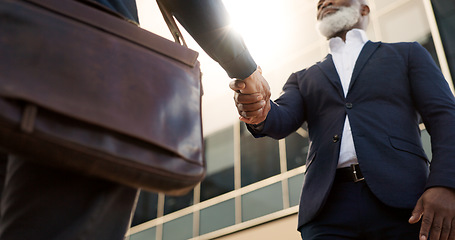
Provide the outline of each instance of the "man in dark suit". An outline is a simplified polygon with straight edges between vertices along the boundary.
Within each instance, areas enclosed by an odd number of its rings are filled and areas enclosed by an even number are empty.
[[[270,92],[267,84],[263,78],[231,82],[231,88],[236,91],[234,99],[242,120],[255,137],[269,136],[278,139],[285,137],[296,130],[304,123],[308,125],[310,144],[300,205],[298,227],[303,239],[455,239],[455,99],[446,81],[426,50],[417,43],[385,43],[368,41],[364,30],[367,26],[370,9],[364,0],[319,0],[317,17],[320,32],[329,39],[330,53],[325,59],[306,69],[292,74],[284,85],[282,94],[276,101],[269,101]],[[431,136],[433,157],[430,163],[422,148],[419,125],[422,120]]]

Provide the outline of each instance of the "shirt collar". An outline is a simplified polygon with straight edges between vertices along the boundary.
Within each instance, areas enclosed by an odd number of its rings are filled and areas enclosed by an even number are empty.
[[[361,29],[353,29],[349,31],[348,31],[346,35],[346,43],[339,37],[335,37],[330,39],[329,42],[330,53],[340,51],[346,44],[351,44],[351,43],[364,45],[368,40],[368,38],[365,31]]]

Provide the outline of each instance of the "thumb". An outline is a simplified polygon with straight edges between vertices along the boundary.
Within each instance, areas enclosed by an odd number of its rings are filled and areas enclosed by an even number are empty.
[[[239,79],[235,80],[234,80],[230,82],[229,86],[232,90],[237,91],[243,90],[246,86],[245,82],[241,80],[237,80]]]
[[[424,211],[423,202],[422,198],[420,198],[417,203],[415,207],[409,220],[410,225],[411,224],[414,224],[418,222],[421,218],[423,214]]]

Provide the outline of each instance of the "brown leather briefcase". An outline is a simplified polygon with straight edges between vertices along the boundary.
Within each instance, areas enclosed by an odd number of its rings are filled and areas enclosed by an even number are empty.
[[[200,182],[205,173],[201,117],[201,76],[196,52],[142,29],[106,10],[87,5],[85,1],[65,0],[0,0],[0,147],[9,152],[27,157],[32,161],[73,170],[103,178],[134,187],[175,195],[184,194]]]

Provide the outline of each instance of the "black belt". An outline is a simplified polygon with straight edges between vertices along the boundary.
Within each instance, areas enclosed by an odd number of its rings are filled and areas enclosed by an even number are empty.
[[[360,169],[359,164],[353,164],[349,167],[342,168],[338,168],[336,171],[335,182],[359,182],[364,180],[363,174],[361,173]]]

